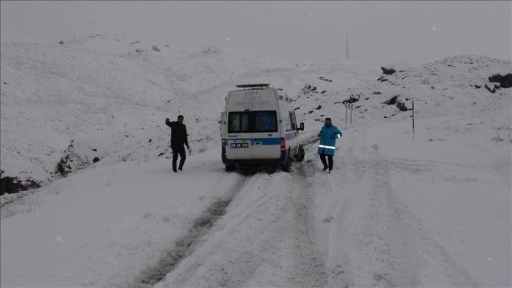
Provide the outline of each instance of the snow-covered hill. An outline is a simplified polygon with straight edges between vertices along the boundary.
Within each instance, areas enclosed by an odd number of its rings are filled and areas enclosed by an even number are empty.
[[[162,125],[162,119],[180,114],[186,115],[192,140],[202,150],[218,146],[217,121],[226,92],[237,84],[248,82],[267,82],[284,89],[287,94],[296,101],[299,114],[309,126],[329,115],[340,121],[345,119],[343,101],[351,98],[359,100],[354,106],[353,124],[364,124],[392,118],[407,119],[411,113],[400,113],[396,106],[382,104],[395,96],[411,110],[411,100],[415,98],[418,119],[484,112],[500,107],[509,96],[509,90],[499,90],[493,94],[486,91],[485,85],[494,86],[488,79],[493,74],[506,74],[510,72],[510,63],[504,60],[473,56],[452,57],[418,67],[411,67],[389,76],[382,77],[380,67],[369,67],[357,63],[337,61],[317,64],[292,65],[279,60],[232,49],[207,47],[196,50],[136,41],[105,38],[101,34],[62,44],[2,43],[2,176],[11,176],[43,183],[53,180],[58,163],[71,143],[86,168],[92,164],[95,157],[115,162],[121,159],[128,160],[142,155],[147,159],[155,159],[167,152],[168,133]],[[317,91],[302,89],[308,85]]]
[[[204,113],[198,106],[209,107],[214,112],[220,111],[225,91],[252,73],[263,73],[279,62],[260,59],[251,54],[208,48],[187,52],[162,45],[160,53],[135,41],[122,43],[99,36],[95,36],[64,45],[2,43],[2,163],[3,175],[30,178],[39,182],[51,180],[57,164],[72,140],[75,150],[88,167],[94,157],[128,160],[135,150],[152,160],[167,151],[168,131],[161,126],[166,117],[174,118],[180,113],[186,115],[193,142],[203,142],[217,134],[217,113]],[[197,131],[210,130],[199,136]]]
[[[226,286],[333,287],[358,286],[510,286],[511,88],[498,88],[488,80],[491,75],[512,73],[510,60],[463,54],[420,66],[386,63],[398,72],[384,76],[380,67],[338,60],[321,63],[292,63],[230,48],[209,47],[193,48],[164,43],[147,43],[96,35],[63,44],[1,43],[1,176],[39,183],[43,188],[2,196],[2,286],[137,286],[182,287]],[[306,127],[305,135],[315,135],[327,116],[344,132],[335,156],[335,173],[328,176],[321,173],[315,145],[308,145],[306,161],[294,164],[292,173],[257,174],[250,177],[222,171],[218,120],[227,92],[242,83],[267,83],[285,90]],[[164,124],[165,117],[173,118],[183,113],[193,151],[187,160],[183,175],[170,174],[169,128]],[[67,155],[68,175],[63,178],[56,165]],[[352,123],[345,116],[345,101],[353,102]],[[411,111],[413,99],[415,104],[415,129],[413,138]],[[399,102],[408,109],[402,112],[395,103]]]

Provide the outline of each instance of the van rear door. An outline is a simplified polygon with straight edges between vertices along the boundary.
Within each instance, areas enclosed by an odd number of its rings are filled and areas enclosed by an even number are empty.
[[[278,159],[281,155],[280,148],[281,140],[279,136],[279,130],[278,119],[276,110],[267,110],[263,111],[252,111],[251,116],[254,125],[253,128],[253,159]]]
[[[252,143],[253,135],[251,125],[250,112],[243,111],[245,112],[240,111],[240,112],[228,112],[227,135],[228,135],[226,143],[226,157],[228,160],[247,159],[252,159],[253,153],[253,147]]]

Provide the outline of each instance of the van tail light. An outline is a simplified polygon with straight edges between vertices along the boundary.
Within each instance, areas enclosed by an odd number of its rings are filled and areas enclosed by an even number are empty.
[[[283,137],[279,138],[281,139],[280,144],[280,150],[283,151],[281,152],[286,151],[286,147],[285,138]]]
[[[227,142],[225,138],[222,138],[221,143],[222,153],[225,153],[226,152],[226,148]]]

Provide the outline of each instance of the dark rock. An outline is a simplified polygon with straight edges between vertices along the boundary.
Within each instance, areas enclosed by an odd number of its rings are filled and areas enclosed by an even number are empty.
[[[6,193],[11,194],[30,189],[40,188],[41,186],[40,184],[34,181],[30,180],[26,180],[22,181],[16,178],[17,177],[12,177],[6,176],[8,177],[4,177],[0,178],[0,195],[2,195]]]
[[[497,82],[499,83],[501,88],[511,88],[512,86],[512,74],[509,73],[504,76],[503,76],[499,74],[495,74],[491,76],[488,78],[490,82]]]
[[[398,101],[396,102],[396,106],[400,111],[404,112],[409,110],[408,109],[406,105],[404,105],[406,104],[400,101]]]
[[[320,104],[316,109],[316,110],[320,110],[322,107]]]
[[[59,41],[59,44],[63,45],[65,43],[62,41],[63,40]]]
[[[384,104],[391,105],[395,105],[399,95],[396,95],[394,96],[388,100],[384,102]]]
[[[485,83],[485,87],[489,92],[494,93],[497,91],[493,88],[491,88],[486,84]]]
[[[73,139],[67,149],[65,150],[63,155],[57,165],[56,169],[62,176],[66,176],[70,173],[83,168],[87,167],[89,164],[87,159],[82,157],[82,156],[75,152],[73,144]]]
[[[67,156],[62,157],[58,164],[57,165],[57,171],[61,173],[62,176],[66,176],[69,172],[70,169],[71,171],[71,166],[68,164],[67,163],[69,160],[69,155],[65,155]]]
[[[361,97],[361,95],[359,94],[355,94],[357,95],[352,94],[349,98],[349,99],[344,100],[341,102],[342,104],[349,103],[354,103],[359,101]]]
[[[317,79],[322,80],[328,82],[332,82],[332,80],[330,79],[325,78],[322,76]]]
[[[100,161],[100,158],[96,157],[93,158],[93,163],[96,163]]]
[[[396,70],[392,68],[390,69],[384,68],[386,67],[381,67],[381,68],[383,72],[383,74],[387,75],[391,75],[395,73],[396,71]]]
[[[389,80],[384,77],[381,77],[377,79],[377,81],[384,82],[385,82]]]

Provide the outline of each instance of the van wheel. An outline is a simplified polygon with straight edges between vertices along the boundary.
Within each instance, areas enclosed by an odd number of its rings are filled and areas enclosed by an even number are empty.
[[[305,153],[304,149],[302,145],[299,145],[298,150],[297,148],[297,152],[295,156],[296,161],[300,162],[303,161],[304,157],[305,157]]]
[[[234,164],[226,164],[225,167],[225,169],[227,172],[234,171],[236,167]]]
[[[286,172],[290,172],[290,168],[291,164],[290,161],[285,161],[287,162],[282,163],[281,168],[282,171]]]
[[[287,156],[283,163],[281,165],[281,170],[285,172],[290,172],[291,162],[290,152],[290,148],[288,148],[288,151]]]

